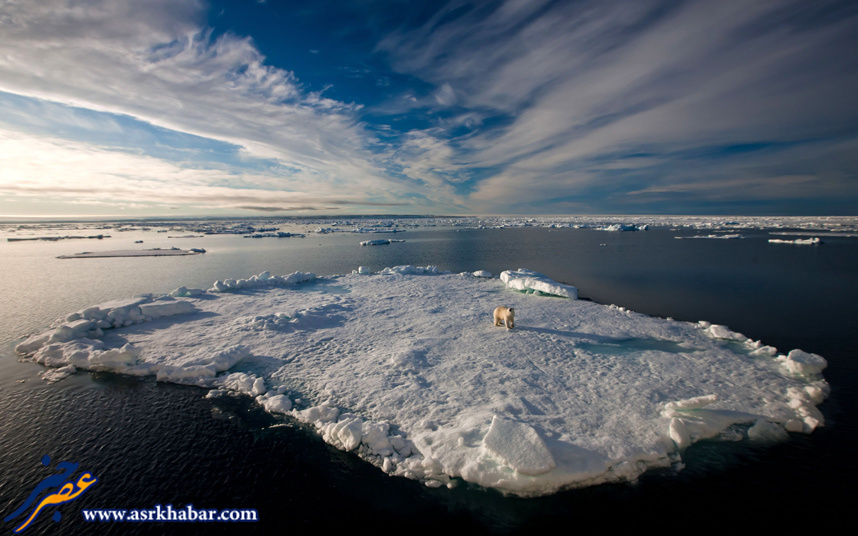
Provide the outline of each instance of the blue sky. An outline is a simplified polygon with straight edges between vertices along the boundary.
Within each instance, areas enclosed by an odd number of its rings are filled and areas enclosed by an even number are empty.
[[[256,216],[344,214],[857,214],[858,204],[858,6],[855,2],[757,1],[559,1],[537,0],[423,2],[406,1],[100,0],[0,2],[0,216]]]

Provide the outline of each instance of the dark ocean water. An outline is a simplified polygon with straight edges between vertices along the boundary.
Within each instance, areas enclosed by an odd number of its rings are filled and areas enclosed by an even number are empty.
[[[247,398],[204,399],[205,390],[104,373],[80,373],[53,385],[38,380],[39,365],[17,362],[6,347],[0,362],[0,512],[8,516],[61,460],[76,462],[100,480],[76,501],[60,507],[59,522],[44,514],[22,534],[286,534],[322,530],[406,531],[420,533],[520,533],[538,530],[573,530],[592,524],[616,528],[694,531],[702,525],[721,530],[823,527],[840,518],[850,518],[857,472],[858,430],[855,423],[858,370],[858,239],[838,238],[816,247],[768,244],[766,231],[749,232],[744,240],[674,239],[701,233],[660,229],[642,232],[611,233],[587,230],[523,228],[519,229],[407,231],[404,243],[360,248],[352,235],[281,241],[206,238],[207,255],[192,259],[78,260],[57,263],[44,247],[27,252],[19,263],[36,265],[43,254],[41,280],[57,277],[52,270],[83,271],[66,277],[92,283],[63,295],[45,294],[25,311],[8,315],[3,341],[26,335],[9,332],[92,304],[142,291],[166,292],[180,285],[208,287],[215,278],[246,277],[267,269],[279,274],[297,270],[328,274],[345,273],[362,264],[375,270],[400,264],[433,265],[456,272],[527,267],[578,287],[582,297],[654,315],[723,324],[784,352],[797,347],[826,357],[832,394],[821,407],[827,425],[808,436],[793,435],[790,442],[764,448],[740,442],[700,442],[683,453],[684,470],[651,471],[634,484],[605,485],[528,499],[508,497],[462,483],[453,489],[429,489],[417,482],[389,477],[358,458],[327,446],[310,430],[265,413]],[[250,524],[84,523],[80,513],[83,508],[153,508],[156,504],[205,508],[254,508],[261,520]],[[6,303],[26,303],[26,290],[18,290]],[[46,453],[54,460],[50,470],[39,462]],[[11,535],[13,521],[1,528]]]

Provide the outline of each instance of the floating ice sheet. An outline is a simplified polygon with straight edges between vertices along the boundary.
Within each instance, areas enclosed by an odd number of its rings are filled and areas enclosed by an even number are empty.
[[[401,242],[403,242],[406,240],[390,239],[374,239],[376,240],[371,240],[359,242],[361,246],[365,246],[384,245]]]
[[[189,250],[184,250],[177,248],[164,249],[154,248],[155,249],[132,250],[118,250],[94,252],[83,252],[70,255],[66,255],[58,256],[59,259],[101,258],[127,257],[164,256],[180,256],[193,255],[205,253],[205,250],[201,248],[192,248]]]
[[[826,364],[822,357],[798,350],[784,354],[720,325],[664,320],[586,301],[542,297],[508,289],[509,282],[529,279],[553,289],[567,287],[528,270],[507,271],[507,281],[408,265],[327,278],[300,273],[217,282],[209,293],[179,288],[168,297],[146,295],[92,307],[66,316],[51,329],[20,344],[17,350],[50,367],[66,367],[56,377],[77,369],[106,370],[210,387],[213,394],[231,391],[253,397],[269,412],[289,416],[315,428],[323,439],[338,448],[355,453],[389,474],[418,479],[433,487],[451,483],[454,478],[524,496],[546,494],[568,487],[635,479],[648,468],[669,466],[679,460],[685,447],[728,430],[762,442],[783,440],[791,432],[810,432],[824,421],[817,407],[828,395],[828,386],[820,374]],[[493,327],[492,312],[499,303],[516,308],[516,329]]]
[[[783,239],[769,239],[768,242],[771,243],[783,244],[804,245],[818,245],[824,243],[817,237],[810,237],[812,238],[802,239],[787,240]]]

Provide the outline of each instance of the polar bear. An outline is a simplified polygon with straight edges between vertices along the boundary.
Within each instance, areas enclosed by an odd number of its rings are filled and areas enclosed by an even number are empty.
[[[514,309],[511,307],[508,308],[503,306],[499,306],[494,310],[493,314],[494,322],[494,326],[499,326],[502,320],[507,329],[510,329],[514,327]]]

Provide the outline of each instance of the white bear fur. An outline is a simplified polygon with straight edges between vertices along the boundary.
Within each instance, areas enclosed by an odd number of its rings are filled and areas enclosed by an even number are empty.
[[[511,307],[508,308],[503,306],[500,306],[495,309],[493,314],[494,322],[494,326],[499,326],[502,320],[507,329],[510,329],[514,327],[514,309]]]

